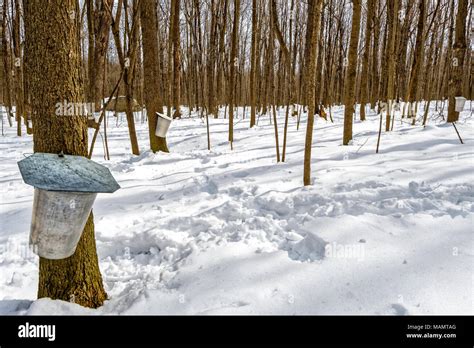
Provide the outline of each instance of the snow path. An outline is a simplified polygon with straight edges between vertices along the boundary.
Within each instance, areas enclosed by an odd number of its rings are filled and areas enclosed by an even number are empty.
[[[276,163],[273,129],[267,117],[260,117],[258,128],[248,129],[248,120],[236,121],[234,151],[230,150],[227,140],[227,119],[210,119],[212,151],[207,151],[205,124],[198,118],[185,118],[172,124],[168,140],[171,154],[147,152],[147,126],[136,123],[142,155],[131,156],[126,125],[108,125],[111,161],[103,161],[102,144],[99,136],[93,159],[109,167],[122,188],[113,195],[99,195],[94,208],[98,253],[106,287],[110,300],[99,310],[89,310],[67,302],[44,299],[35,301],[38,259],[27,247],[33,190],[22,182],[16,162],[32,151],[31,137],[15,138],[13,129],[7,129],[7,135],[0,138],[0,244],[0,313],[35,314],[210,314],[231,313],[246,314],[472,314],[474,189],[473,120],[469,110],[463,113],[458,128],[466,144],[460,144],[452,126],[443,124],[413,127],[397,119],[393,132],[382,134],[380,154],[374,154],[379,120],[371,113],[366,122],[355,122],[353,145],[341,146],[343,108],[333,109],[334,124],[317,118],[314,133],[312,168],[314,185],[302,188],[302,171],[305,123],[296,132],[296,119],[290,120],[286,163]],[[281,145],[284,113],[281,109],[279,120]]]

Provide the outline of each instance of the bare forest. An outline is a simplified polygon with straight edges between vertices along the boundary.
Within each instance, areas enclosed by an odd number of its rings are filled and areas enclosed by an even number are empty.
[[[6,246],[0,254],[0,273],[13,280],[0,286],[0,313],[25,313],[3,300],[7,294],[26,301],[27,314],[54,313],[54,299],[81,305],[63,313],[79,313],[87,307],[107,313],[231,313],[420,314],[469,313],[467,293],[471,289],[472,259],[473,176],[473,90],[474,6],[470,0],[1,0],[0,75],[1,157],[0,241]],[[90,206],[80,227],[73,253],[51,258],[34,249],[22,256],[24,263],[18,264],[16,247],[28,242],[29,221],[32,213],[31,236],[40,222],[51,225],[49,212],[41,221],[36,212],[50,204],[40,196],[42,186],[27,187],[29,171],[24,158],[35,153],[84,160],[83,171],[91,166],[90,191],[71,179],[49,167],[48,192],[111,193],[121,187],[114,195],[100,195],[92,213]],[[350,246],[373,283],[364,284],[352,279],[354,295],[319,293],[309,297],[315,283],[330,289],[344,289],[347,279],[330,280],[329,274],[353,274]],[[267,264],[282,277],[278,286],[267,279]],[[438,290],[448,304],[440,306],[425,295]],[[446,287],[432,286],[423,293],[416,289],[437,277]],[[230,255],[234,259],[225,271],[212,268]],[[237,286],[241,267],[247,267],[250,277]],[[96,179],[95,162],[106,168],[106,175]],[[15,273],[20,269],[26,280],[16,287]],[[413,281],[410,274],[418,274],[414,264],[428,271]],[[199,274],[208,281],[194,286],[193,274]],[[183,306],[173,304],[175,296],[186,296]],[[213,289],[214,277],[221,277],[222,289]],[[253,301],[250,289],[263,295],[261,301]],[[364,288],[378,288],[371,301]],[[381,266],[387,277],[372,273]],[[35,302],[37,298],[50,298],[52,303]],[[450,257],[455,247],[462,256]],[[439,270],[429,267],[439,261]],[[333,298],[321,303],[313,299]]]

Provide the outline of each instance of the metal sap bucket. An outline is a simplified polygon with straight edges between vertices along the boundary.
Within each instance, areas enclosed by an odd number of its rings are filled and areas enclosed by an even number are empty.
[[[109,169],[84,157],[71,155],[43,153],[36,153],[18,162],[19,169],[26,184],[32,185],[35,189],[34,196],[32,219],[30,231],[30,245],[34,253],[48,259],[62,259],[73,256],[92,208],[97,193],[113,193],[120,187],[111,174]]]
[[[461,112],[463,111],[466,100],[467,99],[461,96],[457,96],[459,97],[455,97],[455,111],[457,112]]]
[[[169,117],[163,114],[156,112],[157,118],[157,125],[155,133],[156,136],[161,138],[165,138],[168,130],[170,126],[172,119]]]
[[[396,111],[400,111],[400,103],[396,101],[393,103],[393,110]]]
[[[30,233],[30,247],[34,253],[44,258],[51,259],[62,259],[67,258],[73,255],[93,206],[97,193],[69,192],[51,191],[35,188],[34,193],[33,212]]]

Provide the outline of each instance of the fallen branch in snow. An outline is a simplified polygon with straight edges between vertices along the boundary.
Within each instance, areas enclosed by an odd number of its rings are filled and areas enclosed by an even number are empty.
[[[368,142],[369,138],[368,136],[366,140],[361,146],[360,146],[356,152],[356,155],[362,147]]]

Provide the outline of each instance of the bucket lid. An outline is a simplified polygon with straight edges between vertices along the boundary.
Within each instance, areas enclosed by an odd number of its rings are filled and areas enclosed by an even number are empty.
[[[52,191],[76,192],[99,193],[111,193],[120,188],[108,168],[84,157],[72,155],[62,155],[47,153],[36,153],[18,162],[19,169],[25,183],[36,188]]]
[[[172,121],[172,118],[167,116],[167,115],[159,113],[160,112],[156,112],[156,114],[157,116],[167,120],[170,121]]]

